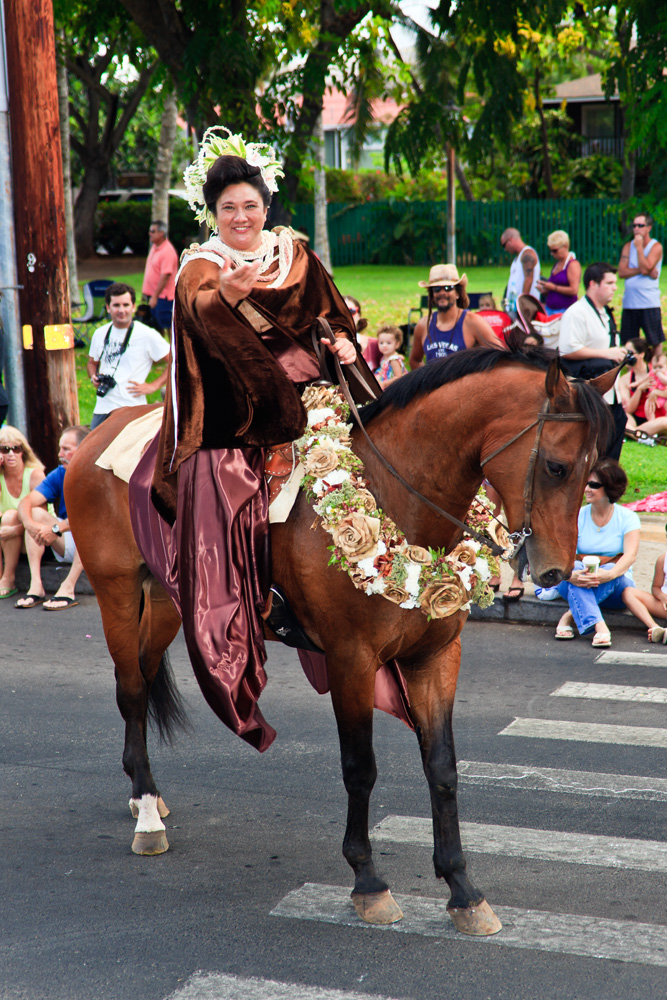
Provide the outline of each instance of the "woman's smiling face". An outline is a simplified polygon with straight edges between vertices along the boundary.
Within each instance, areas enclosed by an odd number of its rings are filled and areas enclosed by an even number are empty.
[[[261,233],[265,223],[268,209],[264,205],[260,193],[250,184],[244,182],[230,185],[222,192],[216,203],[216,217],[220,239],[234,249],[241,251],[253,251],[259,248],[261,241]]]

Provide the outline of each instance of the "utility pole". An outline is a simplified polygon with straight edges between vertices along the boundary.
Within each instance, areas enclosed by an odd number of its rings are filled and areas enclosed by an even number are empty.
[[[455,150],[452,144],[448,143],[446,148],[447,162],[447,233],[446,248],[447,250],[446,259],[448,263],[456,264],[456,206],[455,183]]]
[[[70,322],[65,215],[52,0],[5,0],[5,25],[18,282],[22,323],[32,328],[33,348],[22,353],[28,403],[28,439],[48,467],[57,464],[58,439],[64,426],[79,422],[74,349],[63,345],[72,341],[61,328]]]

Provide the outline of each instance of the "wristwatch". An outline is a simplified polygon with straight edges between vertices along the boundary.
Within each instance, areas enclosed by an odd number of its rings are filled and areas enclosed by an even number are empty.
[[[62,536],[62,532],[59,524],[55,523],[52,527],[52,532],[57,536]]]

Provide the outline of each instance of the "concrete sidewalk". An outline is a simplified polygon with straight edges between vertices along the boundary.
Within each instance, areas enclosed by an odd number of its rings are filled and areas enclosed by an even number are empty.
[[[551,601],[540,601],[534,595],[535,587],[531,579],[524,582],[525,594],[518,602],[506,603],[501,596],[509,587],[513,577],[512,568],[505,564],[502,568],[500,593],[496,596],[493,606],[483,610],[476,606],[472,607],[471,618],[478,621],[484,621],[556,625],[568,605],[561,598]],[[665,532],[667,514],[640,514],[641,526],[641,538],[638,558],[633,569],[634,580],[639,589],[651,591],[656,560],[664,554],[667,548],[667,536]],[[604,618],[610,628],[629,628],[645,631],[645,626],[628,611],[604,611]]]

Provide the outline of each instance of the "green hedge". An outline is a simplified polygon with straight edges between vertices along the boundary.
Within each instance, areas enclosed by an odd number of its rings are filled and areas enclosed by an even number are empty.
[[[128,245],[135,254],[146,255],[150,246],[148,232],[151,220],[151,201],[129,201],[127,202],[100,202],[97,209],[95,237],[97,245],[102,245],[110,255],[120,255]],[[197,237],[198,226],[192,211],[187,202],[180,198],[171,197],[169,201],[169,237],[179,253]]]

